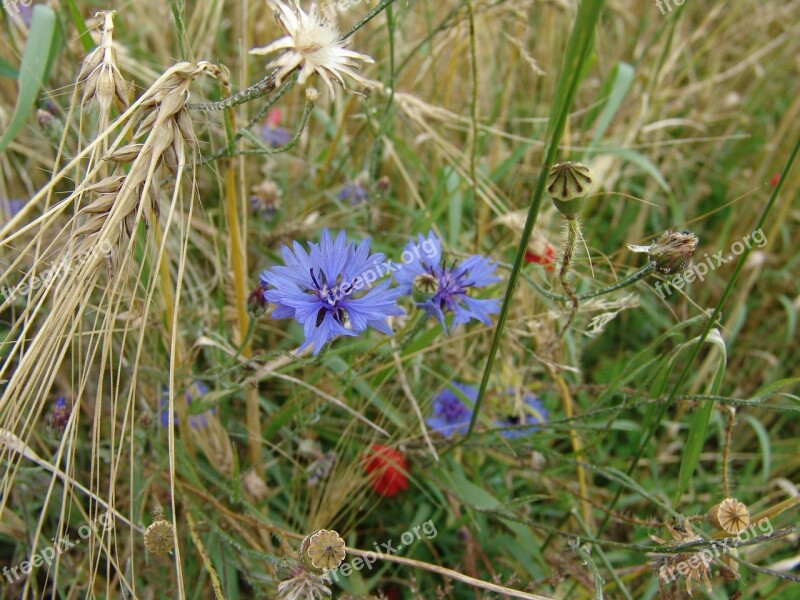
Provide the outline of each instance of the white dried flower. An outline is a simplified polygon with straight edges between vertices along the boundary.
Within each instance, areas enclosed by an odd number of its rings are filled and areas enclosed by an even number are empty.
[[[276,85],[280,85],[281,80],[300,66],[299,84],[305,85],[313,73],[317,73],[326,85],[332,98],[335,94],[331,78],[335,78],[347,91],[343,75],[346,75],[365,87],[371,87],[372,83],[357,73],[359,62],[374,63],[373,59],[366,55],[347,49],[336,28],[329,19],[318,11],[316,4],[312,5],[309,13],[304,12],[295,0],[289,6],[281,0],[266,0],[275,12],[277,21],[286,35],[266,46],[252,49],[251,54],[266,55],[281,51],[280,55],[267,65],[268,69],[277,68]]]

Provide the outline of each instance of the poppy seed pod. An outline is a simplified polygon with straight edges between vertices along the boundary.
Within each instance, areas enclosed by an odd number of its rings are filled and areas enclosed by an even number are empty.
[[[551,197],[556,208],[568,219],[574,219],[582,209],[585,202],[585,197],[592,182],[591,172],[587,166],[575,161],[566,161],[555,164],[550,170],[547,183],[547,192]]]
[[[745,530],[750,523],[750,517],[749,512],[745,504],[733,498],[726,498],[721,502],[713,506],[708,512],[706,516],[707,520],[715,527],[724,531],[729,534],[736,535]]]
[[[301,563],[312,573],[319,574],[338,567],[345,558],[345,542],[336,531],[321,529],[305,537],[302,542],[300,552]]]

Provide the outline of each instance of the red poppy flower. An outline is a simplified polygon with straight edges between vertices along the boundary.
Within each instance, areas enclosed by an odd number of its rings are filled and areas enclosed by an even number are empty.
[[[371,477],[370,481],[375,492],[385,497],[391,497],[408,488],[407,469],[407,462],[405,456],[398,450],[379,444],[373,444],[370,448],[372,453],[365,458],[364,469]]]
[[[775,173],[771,178],[770,183],[772,187],[776,187],[778,184],[780,180],[780,173]]]
[[[267,116],[266,123],[269,126],[274,128],[280,125],[282,118],[282,111],[278,108],[274,108],[269,111]]]
[[[555,249],[548,243],[543,254],[536,254],[530,250],[526,250],[525,256],[524,258],[527,263],[533,263],[543,265],[546,270],[552,270],[555,259]]]

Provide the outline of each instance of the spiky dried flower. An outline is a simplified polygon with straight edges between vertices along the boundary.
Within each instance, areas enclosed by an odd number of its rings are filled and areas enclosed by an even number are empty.
[[[655,242],[645,249],[651,262],[655,264],[655,269],[662,274],[670,274],[683,268],[689,262],[697,248],[699,239],[694,233],[688,232],[665,231]],[[635,251],[641,251],[639,246],[628,246]]]
[[[332,79],[337,81],[348,91],[343,75],[347,76],[366,88],[373,86],[371,82],[360,75],[356,70],[359,66],[359,62],[374,63],[372,57],[347,49],[337,29],[327,16],[321,14],[316,5],[312,5],[308,13],[302,10],[296,0],[291,0],[289,5],[280,0],[268,0],[268,4],[274,11],[278,24],[286,35],[279,39],[265,46],[252,49],[249,54],[267,55],[282,51],[280,55],[267,64],[267,69],[278,69],[275,77],[276,85],[280,85],[281,81],[295,69],[300,68],[299,83],[305,86],[315,72],[328,88],[332,99],[335,95]]]
[[[674,582],[679,575],[685,577],[685,586],[689,596],[693,596],[692,583],[696,581],[703,584],[710,594],[712,590],[709,576],[710,570],[710,559],[708,554],[703,552],[679,552],[681,553],[657,554],[653,565],[659,579],[663,582]],[[651,535],[652,539],[660,544],[673,545],[681,545],[702,540],[700,536],[694,533],[688,520],[684,520],[684,524],[673,527],[668,524],[666,526],[672,538],[669,542],[659,537]]]
[[[734,498],[726,498],[721,502],[713,506],[708,512],[706,516],[708,521],[715,527],[733,535],[737,535],[746,529],[750,523],[750,516],[749,511],[746,505]]]
[[[277,589],[278,593],[278,597],[282,600],[319,600],[331,596],[331,590],[325,583],[321,577],[310,572],[301,566],[298,565],[291,570],[290,577],[279,584]]]

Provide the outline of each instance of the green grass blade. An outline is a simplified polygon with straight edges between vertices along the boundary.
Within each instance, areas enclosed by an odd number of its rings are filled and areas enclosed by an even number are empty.
[[[675,504],[677,505],[681,496],[685,490],[697,466],[706,438],[709,423],[714,404],[713,402],[706,402],[699,407],[693,416],[680,465],[678,483],[675,492]],[[724,341],[715,329],[713,334],[708,336],[705,341],[713,344],[719,351],[719,365],[715,372],[713,380],[707,393],[717,395],[724,377],[727,360],[727,353]]]
[[[34,9],[30,30],[23,54],[18,76],[19,88],[17,102],[14,112],[7,129],[0,140],[0,153],[2,153],[23,127],[26,120],[33,110],[40,90],[47,79],[51,60],[51,54],[57,40],[57,24],[54,11],[43,4],[37,4]]]
[[[604,0],[586,0],[580,3],[561,68],[554,101],[547,128],[545,157],[530,204],[527,217],[508,283],[481,381],[478,395],[465,439],[471,435],[476,424],[509,310],[514,289],[517,282],[528,242],[539,213],[549,169],[556,156],[565,125],[594,42],[594,32]]]
[[[95,46],[81,13],[77,7],[74,0],[67,0],[66,6],[73,24],[76,28],[78,32],[80,40],[85,52],[91,51]]]

